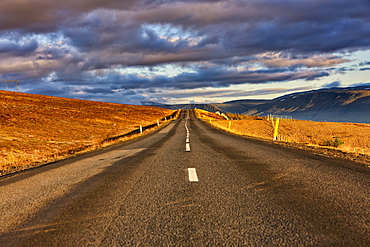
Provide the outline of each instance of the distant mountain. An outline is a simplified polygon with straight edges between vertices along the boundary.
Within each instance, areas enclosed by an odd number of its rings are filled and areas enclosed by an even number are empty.
[[[370,123],[370,88],[364,87],[357,87],[353,88],[342,88],[324,89],[297,93],[286,95],[272,100],[259,102],[249,100],[229,102],[218,105],[219,109],[229,112],[241,113],[251,115],[258,115],[263,116],[268,114],[281,115],[288,115],[296,119],[319,121],[348,122],[353,122]],[[244,110],[242,106],[245,106]]]
[[[243,114],[264,116],[268,114],[279,115],[288,115],[296,119],[319,121],[347,122],[370,123],[370,86],[361,86],[358,87],[322,89],[318,90],[295,93],[279,97],[272,100],[238,100],[215,104],[193,104],[171,105],[161,105],[161,107],[171,109],[191,109],[196,108],[214,112],[217,111]]]
[[[238,113],[241,114],[252,115],[257,114],[258,110],[256,109],[261,106],[270,102],[270,100],[235,100],[237,101],[232,101],[216,104],[214,105],[222,112]]]

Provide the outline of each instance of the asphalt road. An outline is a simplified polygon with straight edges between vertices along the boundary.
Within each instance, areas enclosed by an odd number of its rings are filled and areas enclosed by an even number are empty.
[[[136,140],[99,151],[0,179],[0,246],[370,246],[370,169],[349,161],[317,155],[309,152],[227,134],[211,127],[195,118],[193,111],[183,111],[180,117],[158,132]]]

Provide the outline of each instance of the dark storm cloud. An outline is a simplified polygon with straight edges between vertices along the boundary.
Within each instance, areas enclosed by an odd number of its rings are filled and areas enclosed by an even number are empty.
[[[141,33],[142,23],[170,24],[186,30],[191,30],[194,35],[205,36],[196,48],[203,48],[212,44],[231,52],[235,52],[239,54],[253,54],[257,52],[291,50],[306,52],[327,52],[368,46],[370,38],[368,14],[370,10],[369,2],[365,0],[355,0],[350,2],[346,0],[328,1],[275,1],[271,0],[229,1],[156,1],[152,3],[150,8],[139,1],[121,1],[83,0],[53,2],[42,0],[24,1],[21,5],[15,1],[5,0],[0,3],[0,22],[4,29],[22,29],[26,31],[44,24],[46,33],[53,25],[70,38],[72,44],[83,50],[97,48],[107,48],[112,45],[127,49],[137,49],[144,52],[149,51],[155,52],[162,51],[173,52],[174,45],[161,39],[154,33],[149,30],[145,31],[147,35],[144,39]]]
[[[143,0],[67,0],[63,1],[29,0],[20,1],[2,0],[0,6],[0,79],[21,79],[34,85],[34,90],[64,95],[71,95],[78,92],[88,95],[109,95],[116,94],[118,90],[162,88],[189,89],[212,87],[220,88],[240,84],[257,84],[289,81],[294,80],[313,80],[327,76],[331,73],[344,73],[350,70],[368,70],[368,62],[364,62],[355,67],[334,70],[334,66],[350,61],[340,55],[356,51],[370,49],[370,2],[366,0],[307,0],[303,1],[283,0],[229,0],[219,1],[203,0],[181,1],[157,0],[153,1]],[[148,68],[170,64],[189,70],[175,75],[143,75],[125,73],[125,68]],[[48,89],[42,85],[55,83]]]
[[[244,53],[250,53],[291,49],[306,52],[329,52],[341,49],[368,46],[370,34],[366,31],[369,27],[368,15],[370,8],[368,1],[356,0],[350,3],[346,0],[334,1],[291,1],[254,0],[250,1],[237,1],[221,2],[211,6],[207,4],[196,4],[192,5],[183,3],[175,5],[167,5],[137,13],[134,18],[140,21],[148,21],[158,23],[173,23],[189,28],[196,27],[195,31],[201,34],[207,35],[207,40],[211,41],[229,49]],[[202,43],[205,45],[210,43]]]
[[[359,66],[365,66],[370,65],[370,61],[367,61],[359,63]]]
[[[61,87],[54,85],[47,84],[45,85],[37,85],[31,89],[26,92],[31,93],[33,93],[46,95],[57,96],[66,97],[70,96],[77,91],[72,88],[73,87],[67,87],[65,86]]]
[[[346,49],[357,49],[361,47],[368,47],[370,42],[369,23],[365,9],[370,10],[368,2],[354,1],[358,4],[349,4],[345,1],[336,2],[330,1],[306,1],[305,3],[288,1],[271,1],[228,2],[221,1],[213,4],[201,2],[193,3],[182,2],[169,4],[165,1],[154,8],[149,8],[127,11],[99,10],[66,20],[60,27],[61,32],[69,39],[72,45],[83,51],[90,51],[98,49],[103,49],[107,51],[125,53],[133,53],[134,61],[123,59],[120,63],[130,65],[152,65],[164,63],[202,61],[218,58],[229,58],[235,56],[245,56],[267,51],[282,51],[287,50],[299,53],[330,52]],[[186,31],[190,31],[199,40],[196,45],[190,46],[188,41],[184,39],[174,42],[165,39],[153,31],[142,26],[144,23],[169,24]],[[76,7],[76,11],[90,10]]]
[[[192,89],[210,87],[220,88],[232,85],[249,83],[254,84],[268,83],[302,79],[303,80],[313,80],[317,78],[328,76],[328,73],[314,70],[310,71],[289,71],[281,69],[255,71],[242,73],[234,71],[227,71],[221,68],[213,69],[204,69],[190,73],[182,73],[174,77],[158,76],[150,78],[146,78],[139,75],[129,74],[130,75],[114,74],[109,74],[99,77],[93,75],[89,75],[79,81],[76,81],[71,78],[59,78],[60,81],[64,81],[64,85],[83,85],[85,81],[90,81],[92,85],[96,85],[96,90],[89,90],[90,93],[102,93],[104,90],[99,91],[99,85],[106,85],[110,90],[133,89],[163,88],[184,89]]]
[[[38,47],[38,42],[35,40],[31,40],[23,43],[19,43],[10,41],[0,41],[0,54],[11,56],[22,56],[35,52],[35,51]]]
[[[35,30],[41,32],[53,31],[65,20],[87,12],[102,8],[115,9],[126,9],[131,7],[135,1],[131,0],[119,1],[121,0],[69,0],[59,1],[37,0],[26,0],[22,1],[2,0],[0,3],[0,30],[18,29],[27,30]]]
[[[179,42],[173,43],[160,37],[153,30],[140,26],[137,22],[135,25],[127,24],[123,24],[122,21],[111,17],[111,13],[106,11],[99,11],[91,14],[79,23],[77,23],[62,30],[63,35],[70,40],[70,44],[77,48],[81,51],[86,52],[102,49],[113,54],[129,52],[130,53],[140,53],[136,56],[147,52],[156,54],[161,52],[168,53],[174,53],[178,52],[188,44],[185,42]],[[125,62],[130,65],[129,61]]]

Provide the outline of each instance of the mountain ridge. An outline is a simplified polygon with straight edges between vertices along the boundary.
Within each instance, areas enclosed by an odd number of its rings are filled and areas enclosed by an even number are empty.
[[[222,103],[206,104],[192,104],[170,105],[160,105],[160,107],[171,109],[192,109],[196,108],[214,112],[219,111],[240,114],[265,116],[269,114],[278,115],[288,115],[295,119],[316,121],[343,122],[370,123],[370,85],[362,86],[342,88],[332,88],[298,92],[281,96],[271,100],[235,100]]]

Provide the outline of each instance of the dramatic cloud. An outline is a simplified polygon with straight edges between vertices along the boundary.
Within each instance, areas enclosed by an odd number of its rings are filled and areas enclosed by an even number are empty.
[[[120,1],[116,0],[70,0],[55,2],[44,0],[2,0],[0,4],[0,80],[22,79],[22,88],[29,92],[108,101],[139,103],[139,100],[148,100],[155,94],[150,90],[179,90],[212,88],[225,89],[239,85],[266,85],[272,83],[303,82],[318,80],[338,74],[356,71],[367,72],[369,61],[357,61],[357,65],[348,65],[352,60],[350,54],[370,50],[370,2],[366,0],[307,0],[303,1],[281,0],[243,0],[213,1],[209,0],[175,1],[159,0],[155,1],[141,0]]]
[[[64,20],[77,17],[78,16],[99,9],[126,9],[131,7],[135,1],[131,0],[119,1],[121,0],[68,0],[58,1],[36,0],[2,0],[0,3],[0,30],[7,30],[18,29],[31,31],[32,30],[42,32],[47,32],[55,30],[59,27]]]
[[[311,90],[311,87],[299,87],[297,88],[286,89],[284,88],[274,88],[258,90],[250,90],[252,91],[240,90],[215,89],[207,90],[191,90],[171,91],[171,96],[177,99],[189,98],[196,97],[201,97],[201,96],[209,98],[216,98],[214,99],[227,97],[238,98],[242,98],[248,96],[254,96],[256,95],[261,96],[271,94],[284,94],[292,92],[299,91]],[[159,91],[152,94],[160,98],[164,99],[168,96],[168,92],[163,92]]]
[[[359,63],[359,66],[365,66],[370,65],[370,61],[365,61],[367,62],[363,62]]]

